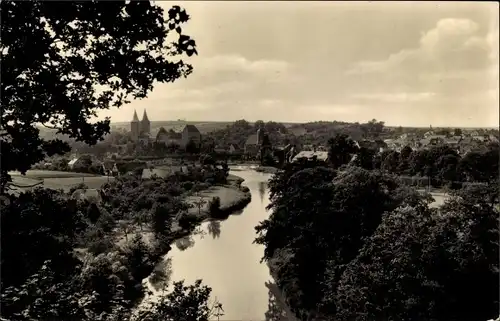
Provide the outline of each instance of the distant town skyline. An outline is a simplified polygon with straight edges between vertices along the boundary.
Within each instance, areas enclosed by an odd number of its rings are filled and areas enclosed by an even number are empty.
[[[499,119],[499,64],[498,49],[499,25],[498,2],[312,2],[243,2],[235,1],[213,2],[163,2],[156,2],[167,10],[177,3],[186,9],[192,19],[182,28],[197,41],[199,55],[186,60],[193,64],[193,74],[174,83],[156,85],[149,97],[122,107],[101,112],[99,118],[110,116],[113,123],[130,121],[135,108],[139,114],[146,108],[151,121],[186,118],[190,121],[233,121],[238,119],[289,122],[330,121],[365,122],[373,118],[383,121],[389,126],[426,127],[497,127]]]

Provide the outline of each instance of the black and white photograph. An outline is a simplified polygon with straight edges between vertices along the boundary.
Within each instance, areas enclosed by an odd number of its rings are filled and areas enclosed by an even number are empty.
[[[500,194],[499,2],[470,1],[295,1],[1,0],[0,5],[0,238],[0,321],[500,321]]]

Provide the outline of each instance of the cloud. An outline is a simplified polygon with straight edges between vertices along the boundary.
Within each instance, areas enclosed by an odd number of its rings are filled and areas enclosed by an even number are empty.
[[[454,19],[449,18],[439,20],[434,28],[422,33],[420,38],[413,48],[405,48],[391,54],[386,59],[357,62],[345,74],[349,80],[367,84],[361,91],[350,96],[354,101],[364,105],[387,110],[387,121],[395,114],[407,113],[414,121],[423,122],[426,116],[432,124],[451,122],[458,124],[462,116],[464,123],[472,122],[492,123],[491,119],[498,119],[498,26],[485,31],[480,29],[477,23],[468,19]]]
[[[184,3],[192,19],[183,29],[197,41],[199,56],[186,58],[194,66],[194,71],[189,77],[167,84],[155,84],[154,89],[146,99],[134,101],[118,110],[105,111],[98,116],[112,116],[114,121],[128,121],[135,110],[146,108],[151,120],[179,119],[206,120],[264,119],[282,121],[335,120],[366,121],[372,118],[384,120],[389,124],[433,125],[449,123],[474,126],[498,122],[498,13],[492,13],[491,7],[473,3],[435,6],[431,4],[415,6],[371,3],[343,4],[339,7],[333,2],[325,2],[319,9],[308,6],[302,10],[283,9],[289,5],[279,1],[271,4],[216,2],[192,2]],[[312,22],[315,28],[302,28],[303,23]],[[161,2],[162,6],[168,7],[175,3]]]
[[[436,93],[431,92],[411,93],[401,92],[399,93],[389,93],[385,94],[381,93],[373,94],[355,94],[352,96],[354,99],[358,99],[362,101],[376,101],[384,103],[402,103],[419,102],[432,100],[436,95]]]
[[[479,26],[473,20],[448,18],[438,21],[434,28],[422,34],[416,49],[405,49],[391,55],[386,60],[370,61],[363,61],[355,64],[346,74],[362,74],[387,72],[398,73],[425,73],[440,72],[444,73],[458,71],[483,69],[491,66],[494,48],[494,35],[484,36],[479,35]]]

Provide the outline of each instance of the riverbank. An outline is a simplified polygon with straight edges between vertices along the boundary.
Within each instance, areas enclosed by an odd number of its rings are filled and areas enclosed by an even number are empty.
[[[251,193],[240,184],[245,180],[241,178],[233,175],[232,179],[228,179],[228,185],[214,186],[200,192],[196,195],[191,195],[186,198],[186,201],[194,207],[189,209],[188,214],[196,217],[200,222],[200,223],[209,219],[217,219],[221,217],[229,215],[233,212],[243,209],[251,200]],[[217,217],[212,217],[214,213],[210,213],[210,202],[215,198],[220,198],[220,206]],[[201,200],[204,203],[200,203]]]
[[[259,166],[255,168],[255,171],[263,173],[271,174],[275,174],[279,169],[275,167],[269,166]]]
[[[246,187],[242,186],[244,179],[238,176],[230,174],[227,179],[227,184],[223,185],[212,186],[205,190],[201,191],[195,195],[187,195],[184,200],[193,206],[188,211],[187,215],[194,219],[191,227],[187,229],[180,227],[179,220],[184,216],[179,216],[176,221],[172,224],[171,233],[171,244],[179,239],[187,236],[194,232],[197,227],[204,222],[214,219],[223,219],[233,213],[243,209],[251,202],[251,194]],[[123,246],[129,238],[132,238],[139,234],[147,245],[151,245],[155,237],[149,227],[150,226],[140,227],[129,222],[128,230],[126,234],[121,230],[116,230],[116,245]],[[217,217],[213,217],[209,210],[210,201],[217,196],[220,200],[220,207]],[[127,222],[121,222],[123,226]]]

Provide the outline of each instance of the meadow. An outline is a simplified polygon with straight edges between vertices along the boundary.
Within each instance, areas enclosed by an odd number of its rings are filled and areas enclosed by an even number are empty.
[[[15,172],[11,172],[12,179],[15,184],[23,186],[27,186],[35,184],[43,180],[43,184],[42,187],[54,189],[61,189],[67,192],[70,188],[84,182],[89,188],[100,188],[105,183],[114,179],[113,177],[101,176],[92,174],[56,171],[38,170],[30,170],[25,175]],[[26,188],[18,188],[17,192]]]

